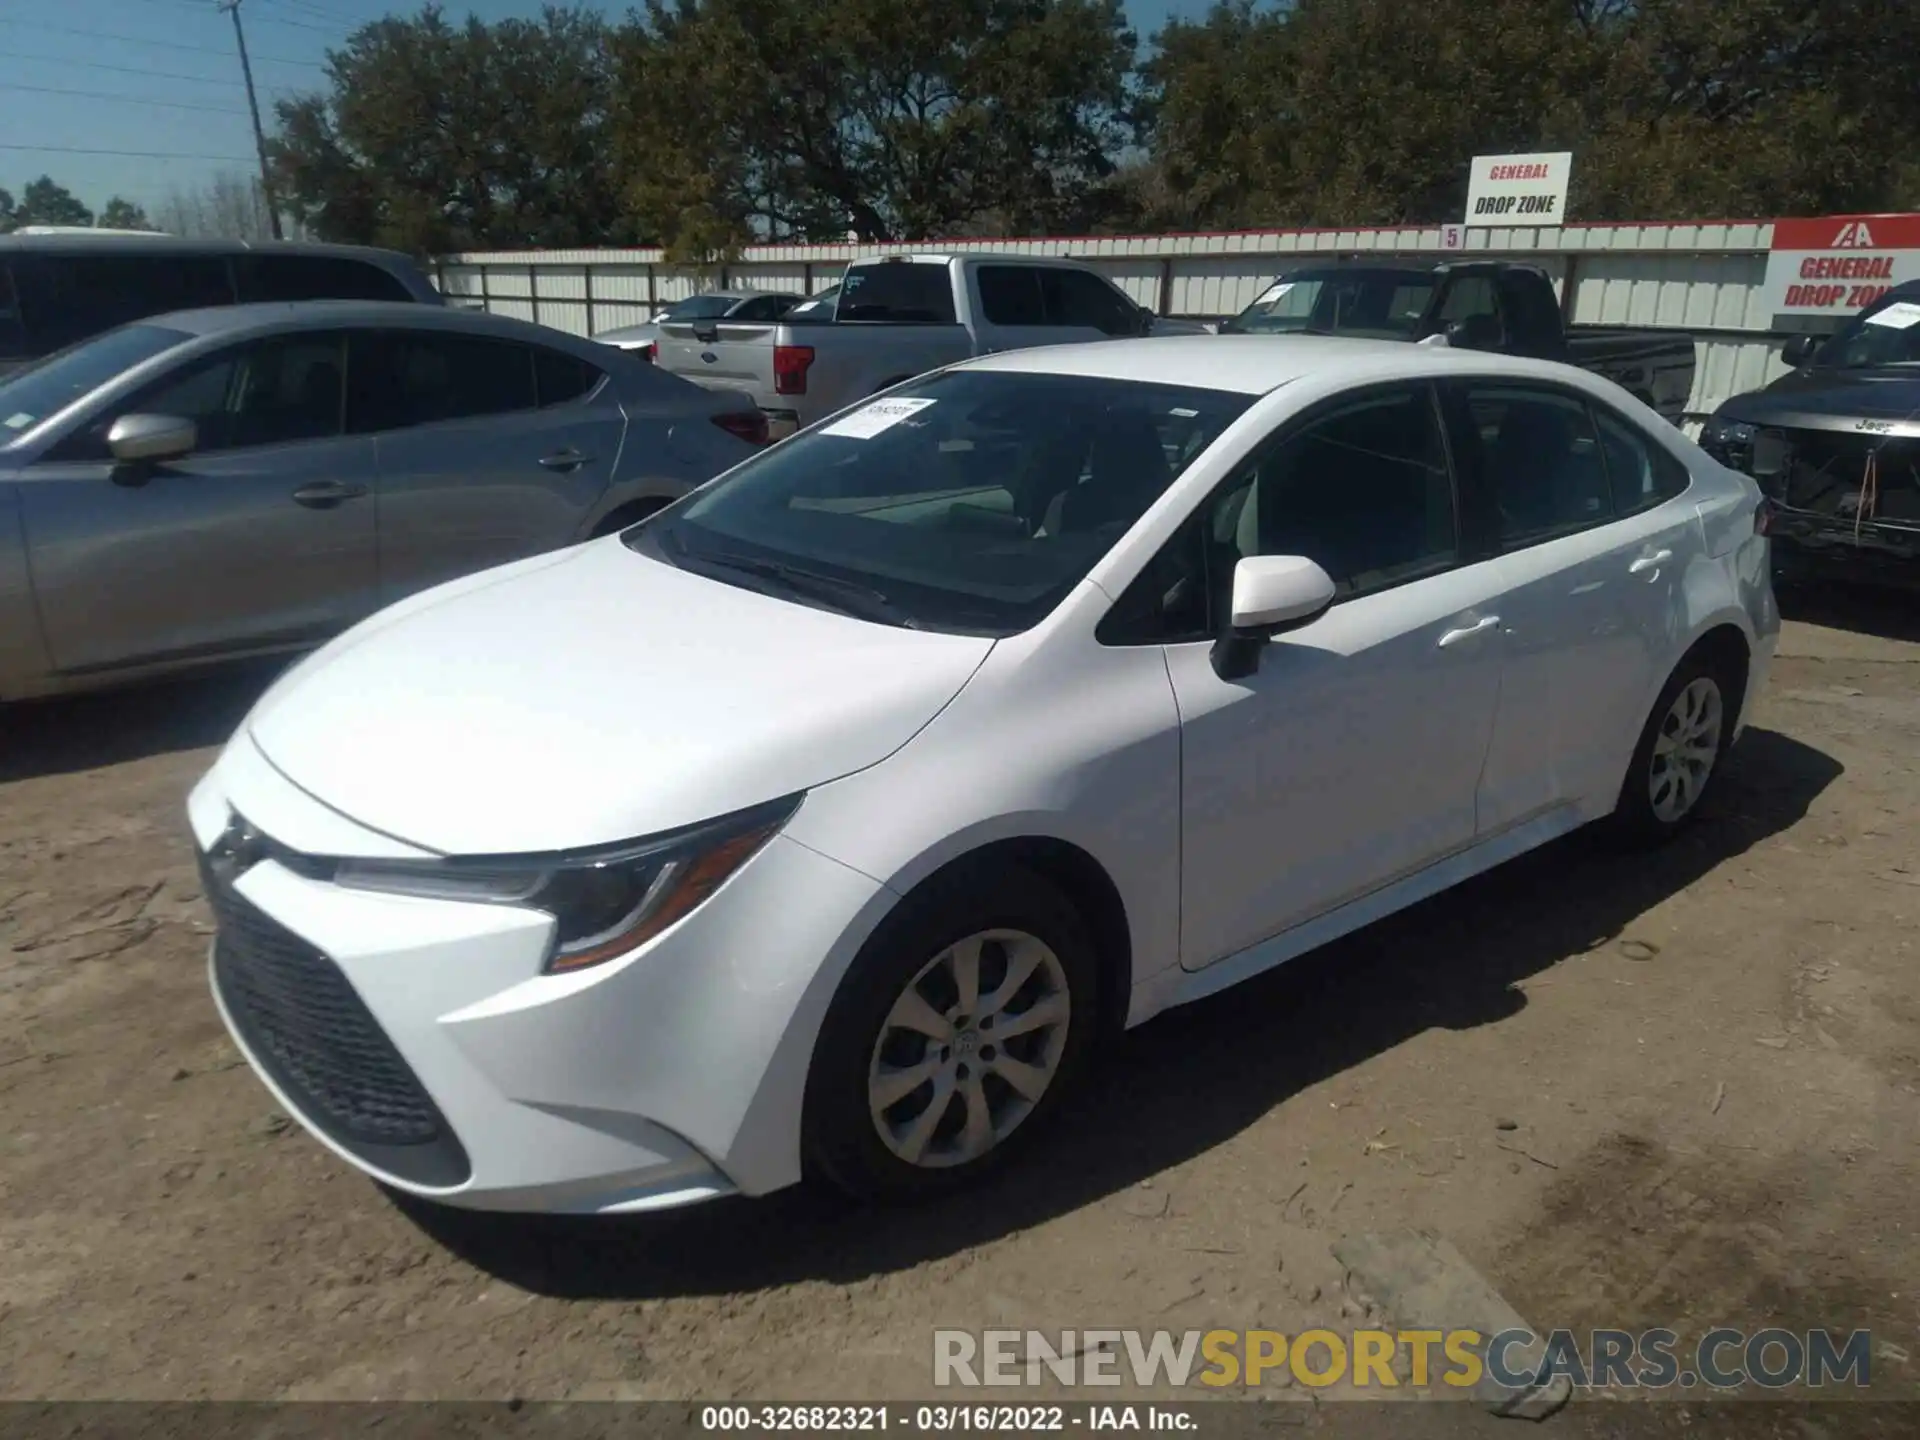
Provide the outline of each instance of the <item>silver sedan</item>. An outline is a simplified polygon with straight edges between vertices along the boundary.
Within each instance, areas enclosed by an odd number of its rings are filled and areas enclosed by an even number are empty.
[[[474,571],[620,529],[751,455],[765,440],[764,419],[735,397],[707,391],[598,344],[505,317],[395,303],[319,302],[230,307],[168,314],[106,332],[0,381],[0,701],[95,687],[226,659],[306,648],[402,596]]]

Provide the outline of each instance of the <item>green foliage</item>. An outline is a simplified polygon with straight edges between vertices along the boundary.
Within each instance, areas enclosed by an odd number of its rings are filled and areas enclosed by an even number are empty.
[[[35,225],[92,226],[94,219],[92,211],[68,190],[44,174],[25,186],[18,203],[11,207],[10,223],[13,228]]]
[[[99,228],[123,230],[150,230],[154,229],[142,207],[117,195],[110,198],[102,210],[96,222]]]
[[[539,19],[450,25],[436,5],[411,18],[389,17],[364,26],[328,56],[329,91],[277,103],[278,133],[268,146],[280,198],[320,238],[367,241],[425,254],[461,249],[644,243],[618,198],[608,157],[613,71],[609,29],[598,16],[548,7]]]
[[[1167,25],[1140,56],[1120,0],[652,0],[622,23],[550,8],[539,20],[450,23],[436,6],[367,24],[329,56],[325,91],[280,102],[272,156],[281,197],[314,234],[417,251],[664,243],[679,262],[711,268],[758,240],[935,239],[943,236],[1433,222],[1463,213],[1467,162],[1477,152],[1573,149],[1572,215],[1588,219],[1707,218],[1920,206],[1920,62],[1904,44],[1915,0],[1219,0],[1202,19]]]

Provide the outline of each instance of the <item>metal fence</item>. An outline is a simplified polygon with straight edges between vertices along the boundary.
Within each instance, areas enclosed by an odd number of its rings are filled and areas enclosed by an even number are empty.
[[[586,336],[645,321],[661,305],[708,289],[736,287],[815,293],[835,283],[849,260],[892,254],[967,252],[1070,256],[1103,271],[1137,301],[1167,316],[1218,321],[1243,309],[1276,271],[1303,258],[1372,255],[1413,259],[1504,258],[1538,263],[1550,274],[1570,324],[1666,328],[1691,334],[1698,367],[1688,415],[1702,418],[1723,400],[1784,373],[1778,354],[1786,335],[1774,332],[1760,301],[1772,222],[1732,222],[1473,229],[1452,249],[1441,227],[1242,232],[1180,235],[932,242],[905,245],[806,245],[751,247],[731,263],[702,272],[669,265],[661,251],[644,249],[467,253],[445,257],[435,266],[439,287],[452,299]]]

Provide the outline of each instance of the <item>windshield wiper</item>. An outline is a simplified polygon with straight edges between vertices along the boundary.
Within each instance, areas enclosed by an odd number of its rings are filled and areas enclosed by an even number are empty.
[[[733,571],[776,583],[799,595],[825,603],[845,614],[911,629],[921,628],[917,621],[879,590],[866,585],[779,562],[722,554],[688,556],[699,564]]]

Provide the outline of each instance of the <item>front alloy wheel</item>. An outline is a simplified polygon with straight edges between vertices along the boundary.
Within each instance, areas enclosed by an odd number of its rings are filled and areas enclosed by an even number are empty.
[[[942,1192],[970,1182],[1032,1142],[1090,1059],[1101,1009],[1101,976],[1087,927],[1075,905],[1051,881],[1017,864],[979,864],[954,869],[924,884],[883,921],[843,977],[816,1041],[803,1105],[803,1143],[808,1170],[860,1198],[909,1199]]]
[[[976,933],[949,946],[924,965],[897,998],[882,1025],[872,1051],[867,1084],[869,1112],[879,1138],[896,1157],[913,1167],[944,1168],[977,1160],[1015,1131],[1046,1094],[1060,1068],[1073,1018],[1071,994],[1060,960],[1044,941],[1020,930],[994,929]]]

